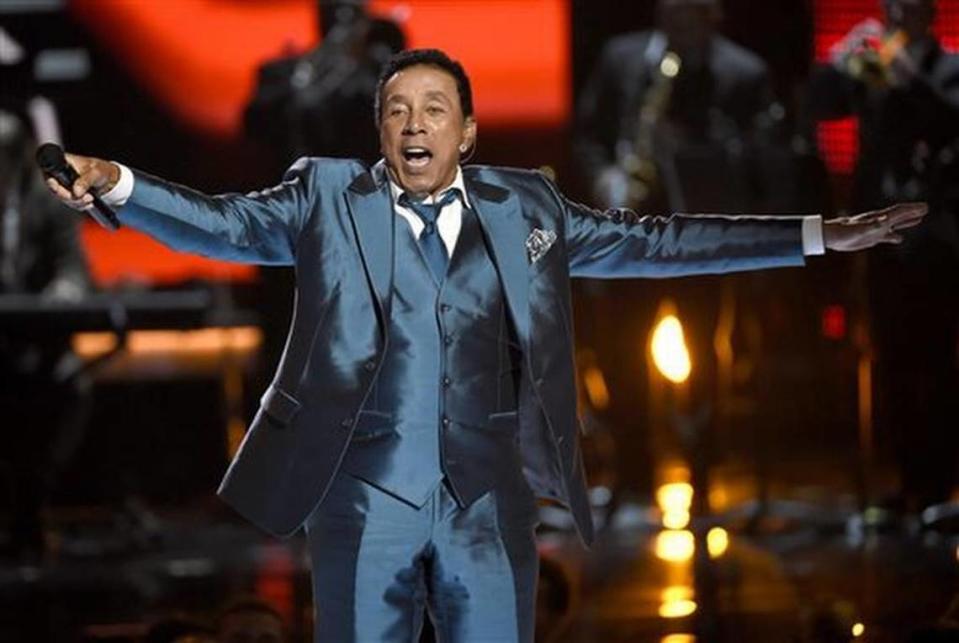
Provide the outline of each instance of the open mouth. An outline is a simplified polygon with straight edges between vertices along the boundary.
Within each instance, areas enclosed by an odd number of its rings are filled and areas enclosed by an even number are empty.
[[[433,155],[427,148],[418,146],[412,146],[403,148],[402,155],[407,164],[414,167],[424,167],[429,163]]]

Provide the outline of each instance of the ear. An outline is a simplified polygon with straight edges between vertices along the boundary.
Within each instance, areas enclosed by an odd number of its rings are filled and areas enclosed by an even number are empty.
[[[477,133],[477,124],[475,118],[471,116],[465,119],[461,141],[459,147],[460,153],[466,153],[475,146],[475,144]]]

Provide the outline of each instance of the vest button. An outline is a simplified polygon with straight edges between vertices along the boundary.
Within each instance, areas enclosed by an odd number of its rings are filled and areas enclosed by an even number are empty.
[[[446,335],[444,338],[444,345],[449,346],[453,344],[453,336],[451,335]]]
[[[445,415],[442,419],[442,423],[443,427],[449,427],[451,423],[451,421],[448,416],[447,418]]]
[[[444,387],[448,387],[451,385],[452,381],[450,377],[446,376],[444,376],[442,382],[442,383]]]
[[[366,371],[371,372],[375,371],[376,367],[376,362],[372,360],[365,362],[364,367]]]
[[[345,418],[340,423],[341,427],[345,428],[349,428],[352,426],[353,422],[352,418]]]
[[[446,304],[441,304],[440,307],[440,311],[444,313],[449,312],[451,308],[450,305]]]

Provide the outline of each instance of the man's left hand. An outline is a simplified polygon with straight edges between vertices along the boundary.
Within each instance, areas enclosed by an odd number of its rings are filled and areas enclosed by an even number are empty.
[[[852,217],[843,217],[825,221],[823,225],[823,236],[825,247],[830,250],[849,252],[867,249],[882,243],[898,244],[903,240],[900,231],[918,225],[929,210],[925,203],[907,203],[894,205],[885,209],[863,213]]]

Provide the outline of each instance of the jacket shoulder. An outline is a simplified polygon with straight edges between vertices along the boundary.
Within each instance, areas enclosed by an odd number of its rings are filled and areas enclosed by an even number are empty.
[[[716,53],[717,63],[720,69],[728,70],[738,76],[751,78],[767,76],[768,66],[759,55],[723,36],[716,36],[714,43]]]
[[[368,167],[362,162],[356,159],[350,159],[323,157],[300,157],[286,171],[284,178],[299,176],[316,181],[327,187],[333,187],[341,183],[346,187],[359,175],[369,171]]]
[[[623,64],[627,63],[643,56],[649,44],[653,31],[642,31],[619,35],[611,39],[603,48],[601,57],[606,63]]]
[[[472,165],[463,168],[464,178],[494,185],[513,191],[522,193],[551,191],[551,183],[545,174],[540,170],[511,167],[476,165]]]

